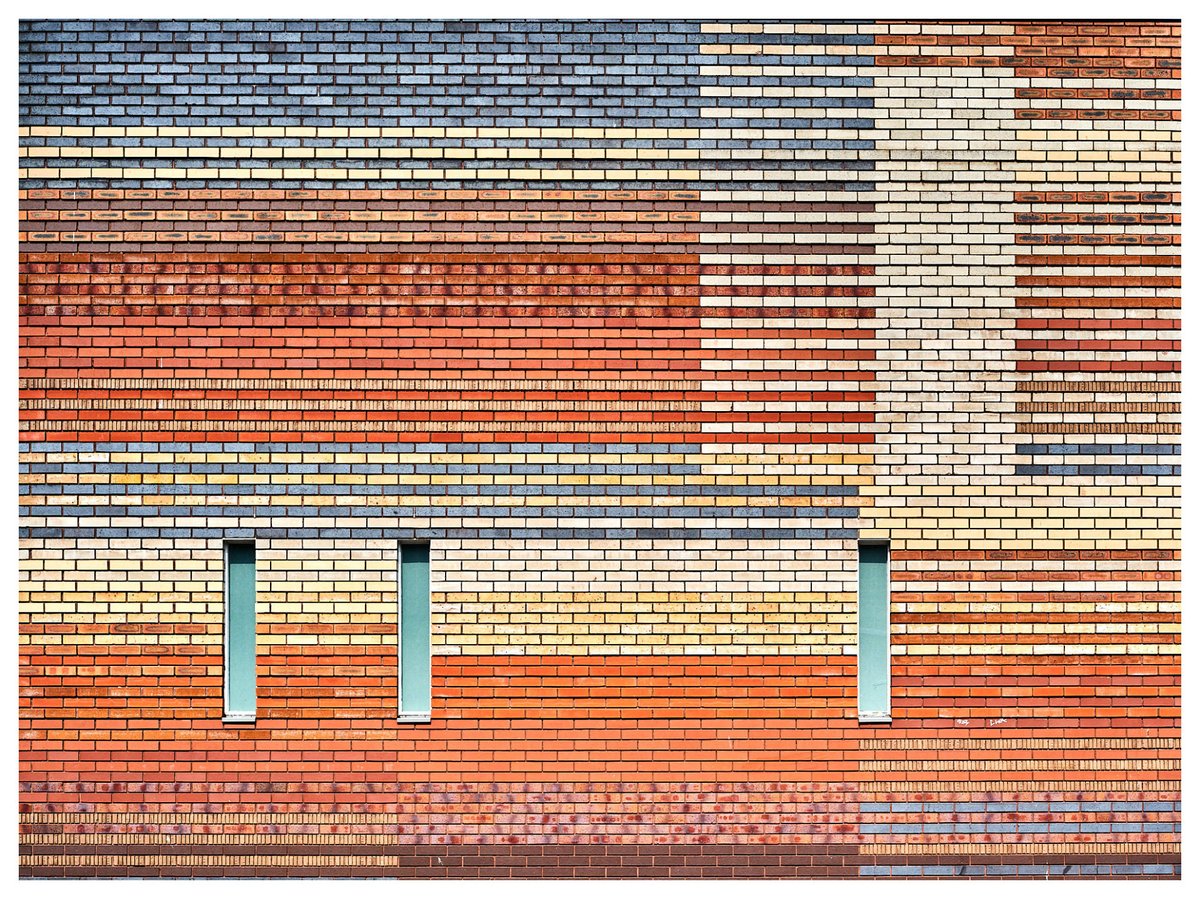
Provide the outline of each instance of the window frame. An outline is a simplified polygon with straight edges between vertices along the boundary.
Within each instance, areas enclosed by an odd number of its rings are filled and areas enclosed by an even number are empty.
[[[887,724],[892,722],[892,669],[891,660],[892,652],[891,629],[891,541],[886,539],[862,539],[857,544],[856,665],[856,700],[858,721],[863,724]],[[863,592],[863,549],[880,549],[884,550],[883,571],[883,687],[884,709],[864,709],[863,622],[864,597]]]
[[[255,539],[231,539],[222,542],[223,586],[224,597],[222,629],[223,649],[223,675],[222,722],[236,724],[257,722],[257,584],[258,580],[257,547]],[[252,602],[254,613],[254,661],[252,670],[255,680],[254,707],[249,710],[231,710],[231,639],[232,603],[230,550],[235,547],[250,547],[254,552],[254,579],[252,587]]]
[[[432,542],[428,540],[412,539],[399,541],[397,556],[397,722],[404,724],[429,724],[432,717]],[[404,551],[406,547],[424,547],[427,553],[425,590],[426,616],[428,627],[425,646],[427,650],[423,661],[426,667],[426,682],[428,686],[428,709],[406,709],[404,705],[404,676],[405,672],[404,621]]]

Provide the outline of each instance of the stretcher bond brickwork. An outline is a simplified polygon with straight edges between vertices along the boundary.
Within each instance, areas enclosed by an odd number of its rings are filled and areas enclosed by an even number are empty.
[[[1177,22],[177,21],[24,21],[20,28],[20,869],[23,876],[696,877],[1178,877],[1180,873],[1180,27]]]

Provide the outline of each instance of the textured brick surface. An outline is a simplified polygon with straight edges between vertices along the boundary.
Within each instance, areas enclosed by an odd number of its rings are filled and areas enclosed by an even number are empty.
[[[21,874],[28,877],[1178,877],[1180,872],[1180,24],[1173,22],[24,22],[20,30]],[[434,711],[429,725],[397,724],[397,559],[403,539],[431,540]],[[860,725],[856,710],[857,542],[891,541],[892,723]],[[258,720],[222,723],[223,540],[257,540]]]

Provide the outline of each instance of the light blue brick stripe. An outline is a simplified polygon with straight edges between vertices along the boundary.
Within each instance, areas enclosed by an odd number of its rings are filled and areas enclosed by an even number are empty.
[[[871,88],[872,54],[828,54],[822,46],[870,47],[873,36],[856,34],[730,35],[704,34],[699,22],[672,21],[458,22],[355,21],[351,22],[111,21],[101,22],[21,22],[19,34],[20,113],[22,125],[99,126],[155,126],[190,121],[211,126],[488,127],[712,127],[703,111],[718,107],[735,112],[721,127],[872,129],[871,117],[791,119],[792,110],[873,107],[871,96],[761,97],[704,97],[700,88],[718,86]],[[701,74],[705,65],[860,67],[868,74]],[[798,54],[700,53],[700,45],[793,44]],[[768,118],[736,116],[742,108],[768,112]],[[874,142],[863,139],[855,146],[871,150]],[[716,148],[734,149],[719,139]]]

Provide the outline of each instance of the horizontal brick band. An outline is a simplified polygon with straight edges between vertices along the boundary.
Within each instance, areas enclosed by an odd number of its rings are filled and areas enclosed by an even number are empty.
[[[1181,389],[1181,383],[1179,379],[1164,378],[1156,381],[1134,380],[1054,380],[1017,382],[1024,392],[1039,393],[1073,393],[1077,392],[1098,393],[1176,393]]]

